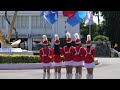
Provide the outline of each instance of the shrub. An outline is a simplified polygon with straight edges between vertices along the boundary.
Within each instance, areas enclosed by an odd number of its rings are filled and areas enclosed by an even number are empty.
[[[97,35],[94,39],[93,37],[93,41],[108,41],[108,37],[107,37],[103,35]]]
[[[19,63],[41,63],[41,61],[39,55],[19,55],[15,54],[11,55],[5,54],[0,54],[0,62],[1,64],[6,63],[6,64]],[[62,55],[62,59],[64,62],[64,58]]]
[[[0,54],[0,63],[40,63],[41,62],[39,56],[40,55],[18,55],[14,54],[14,55]]]

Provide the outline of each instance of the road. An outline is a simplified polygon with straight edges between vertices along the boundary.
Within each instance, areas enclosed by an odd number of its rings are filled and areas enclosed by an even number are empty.
[[[94,68],[94,79],[120,79],[120,58],[98,58],[98,60],[100,64],[99,65],[95,65],[97,66]],[[0,79],[42,79],[42,75],[43,71],[42,69],[29,69],[27,70],[0,70]],[[62,71],[62,75],[61,79],[66,79],[66,69],[64,68],[62,68],[61,73]],[[83,66],[82,79],[86,79],[86,73],[87,73],[85,68]],[[51,69],[51,79],[54,79],[54,69]],[[75,79],[75,75],[74,77],[75,72],[75,68],[73,68],[73,79]]]

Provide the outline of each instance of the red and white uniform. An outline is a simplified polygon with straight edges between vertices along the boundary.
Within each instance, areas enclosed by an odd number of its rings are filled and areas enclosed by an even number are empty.
[[[41,48],[40,51],[40,58],[43,64],[43,66],[51,66],[51,58],[49,57],[51,54],[51,49],[49,48]]]
[[[85,65],[83,65],[87,68],[94,68],[95,66],[94,57],[96,56],[96,52],[95,52],[94,48],[86,48],[85,58],[84,63],[85,61]]]
[[[79,46],[75,46],[77,47],[74,47],[73,56],[74,54],[73,61],[73,66],[78,66],[83,65],[83,62],[85,57],[85,53],[86,53],[85,49]]]
[[[59,56],[62,55],[62,48],[60,48],[60,54],[61,55],[55,55],[54,52],[54,48],[52,48],[52,56],[51,54],[53,62],[53,66],[62,66],[62,60],[61,56]]]
[[[65,65],[72,65],[73,63],[73,53],[74,47],[72,46],[70,47],[64,46],[63,49],[64,61]]]

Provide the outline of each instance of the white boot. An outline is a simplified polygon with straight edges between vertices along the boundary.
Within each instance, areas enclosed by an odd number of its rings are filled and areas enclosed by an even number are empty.
[[[58,79],[61,79],[61,73],[58,73]]]
[[[54,76],[56,80],[57,78],[57,73],[54,73]]]
[[[44,72],[43,74],[43,78],[44,80],[46,76],[46,72]]]
[[[75,73],[75,79],[78,79],[78,73]]]
[[[89,79],[93,79],[93,75],[91,74],[89,74]]]
[[[66,79],[69,79],[69,74],[66,74]]]
[[[50,79],[50,74],[47,74],[47,78]]]
[[[82,74],[78,74],[78,79],[81,79],[82,78]]]
[[[86,74],[86,79],[89,79],[89,74]]]

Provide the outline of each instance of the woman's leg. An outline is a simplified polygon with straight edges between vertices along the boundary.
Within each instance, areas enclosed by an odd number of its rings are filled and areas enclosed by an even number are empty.
[[[50,78],[50,66],[47,66],[47,76],[49,80]]]
[[[66,65],[66,78],[69,79],[69,67],[70,66]]]
[[[55,68],[54,76],[56,80],[57,78],[57,67],[55,65],[54,69]]]
[[[82,65],[80,65],[78,69],[79,71],[79,73],[78,78],[81,79],[82,77]]]
[[[87,68],[87,74],[88,72],[87,76],[87,79],[93,79],[93,68]]]
[[[75,66],[76,70],[75,77],[75,79],[78,79],[79,70],[79,66]]]
[[[43,79],[45,79],[46,75],[46,67],[43,67]]]
[[[70,79],[72,79],[72,75],[73,77],[72,72],[73,66],[71,64],[69,67],[69,75]]]
[[[61,79],[61,66],[58,66],[58,79]]]

